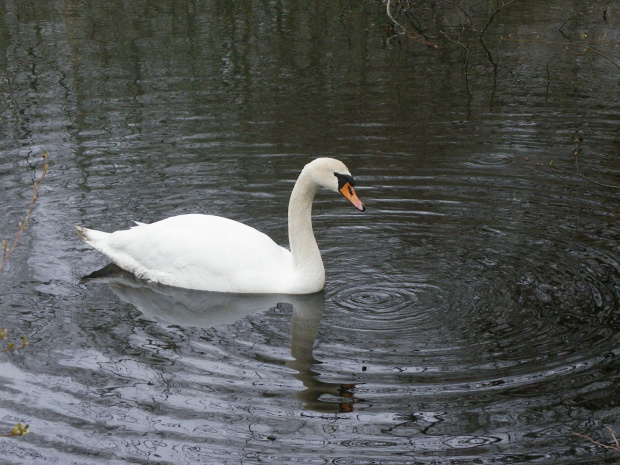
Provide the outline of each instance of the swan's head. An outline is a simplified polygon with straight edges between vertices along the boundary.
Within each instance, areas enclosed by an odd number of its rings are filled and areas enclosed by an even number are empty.
[[[350,172],[344,163],[338,160],[330,158],[319,158],[306,165],[303,171],[308,171],[315,183],[335,192],[339,192],[359,210],[363,212],[366,208],[355,192],[354,188],[355,182]]]

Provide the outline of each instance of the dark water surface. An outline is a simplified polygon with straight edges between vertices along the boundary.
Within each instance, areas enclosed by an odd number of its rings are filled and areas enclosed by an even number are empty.
[[[613,1],[514,1],[498,10],[496,2],[422,2],[397,16],[409,33],[398,36],[379,2],[200,1],[118,2],[6,0],[0,11],[0,163],[1,237],[12,238],[28,206],[43,150],[49,152],[50,172],[22,242],[0,278],[0,324],[14,341],[24,334],[32,344],[24,350],[0,354],[0,433],[8,433],[19,422],[30,424],[31,435],[0,438],[1,464],[148,464],[247,463],[368,464],[615,463],[619,456],[572,434],[578,432],[609,443],[608,426],[620,431],[620,8]],[[322,191],[314,204],[314,227],[327,269],[326,292],[307,297],[224,295],[175,290],[116,275],[106,283],[80,283],[80,278],[108,263],[74,235],[73,224],[109,231],[188,212],[217,214],[250,224],[286,245],[286,207],[294,180],[305,163],[318,155],[337,157],[349,165],[368,210],[362,215],[338,196]]]

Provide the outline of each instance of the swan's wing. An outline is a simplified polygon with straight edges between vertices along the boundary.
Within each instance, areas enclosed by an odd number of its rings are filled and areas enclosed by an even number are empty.
[[[174,286],[224,292],[277,292],[292,275],[292,258],[289,251],[279,246],[264,234],[246,225],[221,217],[202,215],[182,215],[150,224],[142,224],[128,230],[112,233],[107,242],[108,250],[104,252],[117,264],[143,278]]]

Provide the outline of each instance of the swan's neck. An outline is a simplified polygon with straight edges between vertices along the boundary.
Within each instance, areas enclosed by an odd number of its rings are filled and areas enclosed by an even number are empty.
[[[313,289],[309,292],[315,292],[323,288],[325,278],[325,274],[320,252],[313,233],[311,217],[313,199],[319,187],[311,178],[309,174],[304,170],[300,175],[296,183],[290,198],[288,214],[289,238],[295,277],[296,281],[305,283]]]

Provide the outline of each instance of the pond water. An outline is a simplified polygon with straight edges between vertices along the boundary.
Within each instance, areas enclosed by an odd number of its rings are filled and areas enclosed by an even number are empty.
[[[0,438],[0,455],[11,464],[255,464],[364,464],[617,463],[620,452],[606,451],[573,432],[610,444],[609,427],[620,431],[620,6],[593,1],[412,2],[390,5],[405,34],[387,17],[385,3],[355,0],[299,2],[194,0],[157,2],[4,1],[1,16],[0,198],[3,206],[0,236],[14,238],[41,172],[41,152],[48,152],[50,168],[30,223],[0,279],[0,325],[14,342],[27,335],[29,347],[0,354],[0,434],[7,434],[19,422],[30,425],[29,435]],[[327,270],[326,291],[310,296],[246,296],[203,293],[153,285],[112,270],[104,279],[80,281],[109,262],[74,235],[73,224],[110,231],[183,213],[217,214],[247,223],[287,245],[286,208],[292,185],[304,164],[318,156],[338,157],[350,167],[367,210],[362,215],[338,195],[320,191],[314,205],[314,228]]]

